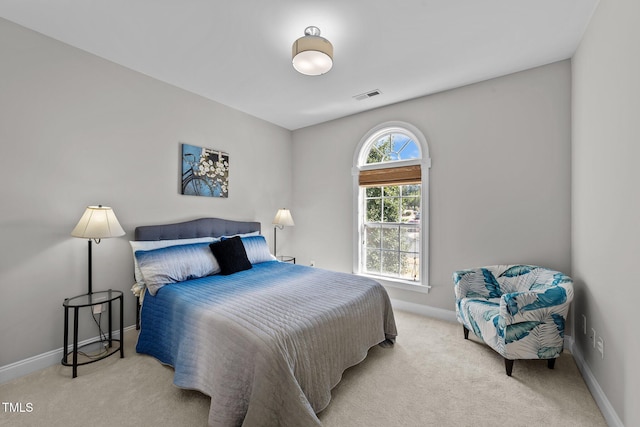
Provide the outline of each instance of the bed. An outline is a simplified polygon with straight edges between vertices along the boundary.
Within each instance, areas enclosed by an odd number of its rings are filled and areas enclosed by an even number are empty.
[[[265,238],[260,235],[260,223],[232,221],[214,218],[204,218],[182,223],[137,227],[132,245],[136,262],[136,281],[145,281],[140,295],[144,296],[140,313],[140,330],[136,352],[150,355],[174,369],[174,384],[179,387],[198,390],[212,398],[208,422],[210,426],[320,426],[317,414],[329,404],[332,388],[337,385],[346,369],[361,362],[373,346],[394,341],[397,333],[392,309],[386,291],[375,281],[359,276],[277,261],[269,253]],[[236,252],[240,246],[251,266],[229,273],[227,258],[245,258]],[[202,276],[207,271],[206,247],[218,263],[216,272]],[[198,267],[185,272],[183,266],[199,256]],[[158,274],[168,282],[156,288],[154,275]],[[168,268],[158,266],[157,259],[169,264]],[[166,278],[166,269],[175,277]]]

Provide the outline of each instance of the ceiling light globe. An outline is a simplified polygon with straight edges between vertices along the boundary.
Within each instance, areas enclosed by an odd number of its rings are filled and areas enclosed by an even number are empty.
[[[294,57],[292,63],[294,68],[299,72],[303,74],[312,76],[325,74],[327,72],[332,68],[333,62],[330,56],[322,52],[310,50],[308,51],[301,52]]]

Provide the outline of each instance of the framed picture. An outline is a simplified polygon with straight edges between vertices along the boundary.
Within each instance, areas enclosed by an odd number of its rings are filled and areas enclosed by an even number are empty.
[[[182,167],[181,194],[199,196],[228,198],[229,174],[229,155],[221,151],[181,143]]]

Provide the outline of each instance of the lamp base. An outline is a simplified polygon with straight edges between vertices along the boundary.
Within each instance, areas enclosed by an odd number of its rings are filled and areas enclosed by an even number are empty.
[[[273,255],[276,256],[277,240],[277,226],[274,226],[274,250]]]

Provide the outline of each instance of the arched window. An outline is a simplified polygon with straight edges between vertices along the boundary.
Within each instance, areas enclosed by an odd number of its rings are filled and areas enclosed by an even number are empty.
[[[354,272],[358,274],[371,275],[383,281],[416,289],[416,285],[420,285],[422,290],[428,289],[428,172],[430,165],[427,141],[419,130],[410,124],[399,122],[388,122],[371,129],[361,140],[354,155],[354,223],[357,234],[354,245]]]

